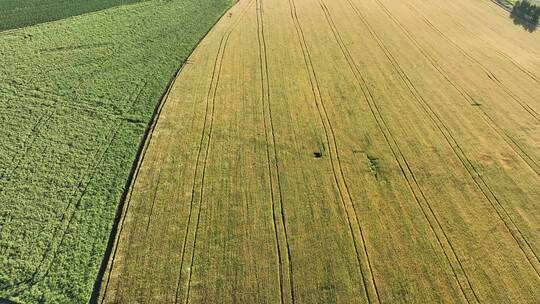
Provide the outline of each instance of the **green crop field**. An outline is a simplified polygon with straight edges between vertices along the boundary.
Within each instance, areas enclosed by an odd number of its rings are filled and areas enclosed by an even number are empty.
[[[148,121],[173,75],[197,43],[232,3],[228,0],[186,0],[164,1],[156,0],[121,6],[81,16],[19,29],[0,32],[0,293],[0,297],[23,303],[83,303],[88,301],[104,254],[119,201]],[[60,4],[67,1],[46,1],[50,4],[43,13],[58,16],[75,11]],[[22,1],[1,2],[3,12],[15,12],[13,5]],[[108,6],[132,1],[94,1]],[[26,10],[32,17],[40,17]]]
[[[32,25],[44,22],[57,20],[90,12],[97,11],[115,6],[139,2],[144,0],[51,0],[2,0],[0,3],[0,31],[8,29],[18,28]]]

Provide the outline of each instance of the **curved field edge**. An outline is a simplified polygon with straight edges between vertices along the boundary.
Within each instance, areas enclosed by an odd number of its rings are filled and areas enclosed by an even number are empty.
[[[149,144],[152,138],[152,134],[155,128],[160,115],[174,84],[185,65],[190,63],[188,59],[178,67],[174,75],[169,81],[160,99],[160,102],[156,104],[150,120],[146,128],[143,136],[138,146],[137,153],[124,188],[117,211],[113,226],[110,235],[109,240],[94,287],[89,303],[96,303],[103,298],[103,286],[106,282],[108,276],[107,272],[110,271],[110,260],[116,247],[118,232],[121,222],[125,216],[125,204],[130,194],[133,190],[133,184],[141,167],[142,162]],[[199,45],[221,19],[225,16],[226,10],[214,23],[212,27],[203,35],[192,49],[190,53],[191,55]],[[239,2],[236,0],[232,0],[235,4]]]
[[[0,120],[3,124],[0,137],[0,162],[4,164],[0,170],[0,224],[0,299],[21,302],[86,302],[90,296],[108,240],[119,201],[136,158],[138,145],[143,141],[147,124],[179,66],[233,1],[181,1],[149,1],[68,19],[0,33],[0,70]]]
[[[30,0],[6,0],[0,3],[0,31],[8,30],[30,26],[46,22],[50,22],[84,14],[98,11],[122,5],[131,4],[147,0],[95,0],[91,1],[79,0],[72,1],[68,0],[54,0],[50,1]]]

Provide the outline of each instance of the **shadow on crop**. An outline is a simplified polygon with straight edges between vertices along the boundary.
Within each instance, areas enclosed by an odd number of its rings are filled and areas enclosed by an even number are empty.
[[[9,300],[5,298],[0,297],[0,304],[17,304],[16,302]]]
[[[520,26],[524,29],[531,33],[535,31],[537,31],[536,30],[538,26],[538,22],[532,22],[528,21],[516,13],[512,11],[510,14],[510,17],[515,25],[519,25]]]
[[[536,31],[540,18],[540,5],[536,3],[530,2],[527,0],[517,1],[514,5],[510,13],[510,17],[515,25],[519,25],[529,32],[533,32]]]

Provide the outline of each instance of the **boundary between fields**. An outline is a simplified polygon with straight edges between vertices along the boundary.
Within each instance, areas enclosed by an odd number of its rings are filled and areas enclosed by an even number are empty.
[[[221,21],[228,11],[232,9],[240,0],[233,0],[234,2],[229,8],[225,9],[219,17],[196,43],[193,47],[184,61],[180,63],[173,75],[166,86],[165,89],[156,105],[138,146],[137,152],[124,187],[124,190],[120,198],[113,224],[107,245],[98,273],[97,277],[94,283],[92,292],[88,303],[93,304],[98,303],[102,284],[110,261],[111,255],[116,253],[116,247],[119,224],[124,221],[124,209],[129,207],[129,204],[126,205],[127,198],[130,193],[139,171],[147,149],[152,138],[152,134],[159,119],[162,110],[167,100],[173,85],[193,53],[213,29],[218,22]]]
[[[0,35],[5,34],[12,34],[12,32],[21,31],[27,28],[37,26],[43,25],[47,25],[52,23],[62,21],[66,21],[72,19],[80,18],[89,15],[93,15],[102,13],[106,10],[110,10],[119,9],[120,7],[131,6],[139,4],[146,2],[147,3],[152,2],[148,0],[138,0],[137,2],[121,4],[115,5],[92,11],[84,12],[74,15],[66,16],[62,18],[40,22],[33,24],[24,25],[19,27],[11,28],[7,28],[3,30],[0,29]]]
[[[489,0],[489,1],[498,6],[504,10],[508,12],[512,11],[511,10],[511,8],[504,5],[498,1],[496,0]],[[509,4],[511,4],[510,2]]]
[[[194,201],[196,191],[195,186],[196,186],[200,160],[202,159],[202,168],[200,182],[199,206],[193,234],[193,243],[189,263],[187,283],[185,295],[185,304],[189,303],[194,262],[196,255],[196,250],[197,238],[200,225],[200,221],[204,199],[204,191],[205,175],[211,146],[215,112],[215,102],[220,83],[223,60],[227,49],[230,36],[243,19],[248,10],[252,7],[255,0],[246,1],[246,7],[241,10],[237,19],[230,24],[224,32],[221,38],[217,54],[214,62],[212,76],[206,99],[206,107],[204,121],[204,125],[202,130],[200,144],[195,167],[189,215],[183,247],[180,268],[175,295],[175,304],[178,303],[178,298],[186,251],[186,243],[191,230],[190,228]],[[208,137],[205,151],[204,158],[201,158],[204,144],[204,137]],[[207,136],[205,136],[206,128],[209,130]]]

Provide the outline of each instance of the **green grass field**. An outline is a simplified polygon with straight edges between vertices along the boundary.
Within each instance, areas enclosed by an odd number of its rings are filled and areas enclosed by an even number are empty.
[[[104,254],[119,201],[148,121],[173,75],[197,43],[231,4],[232,0],[188,0],[162,1],[156,0],[112,8],[91,14],[0,33],[0,162],[0,297],[23,303],[83,303],[88,301]],[[71,15],[77,10],[61,5],[48,5],[59,16],[67,12]],[[4,12],[13,12],[14,0],[1,3]],[[132,1],[93,1],[108,6]],[[66,1],[47,1],[60,4]],[[44,21],[37,16],[34,22]]]

